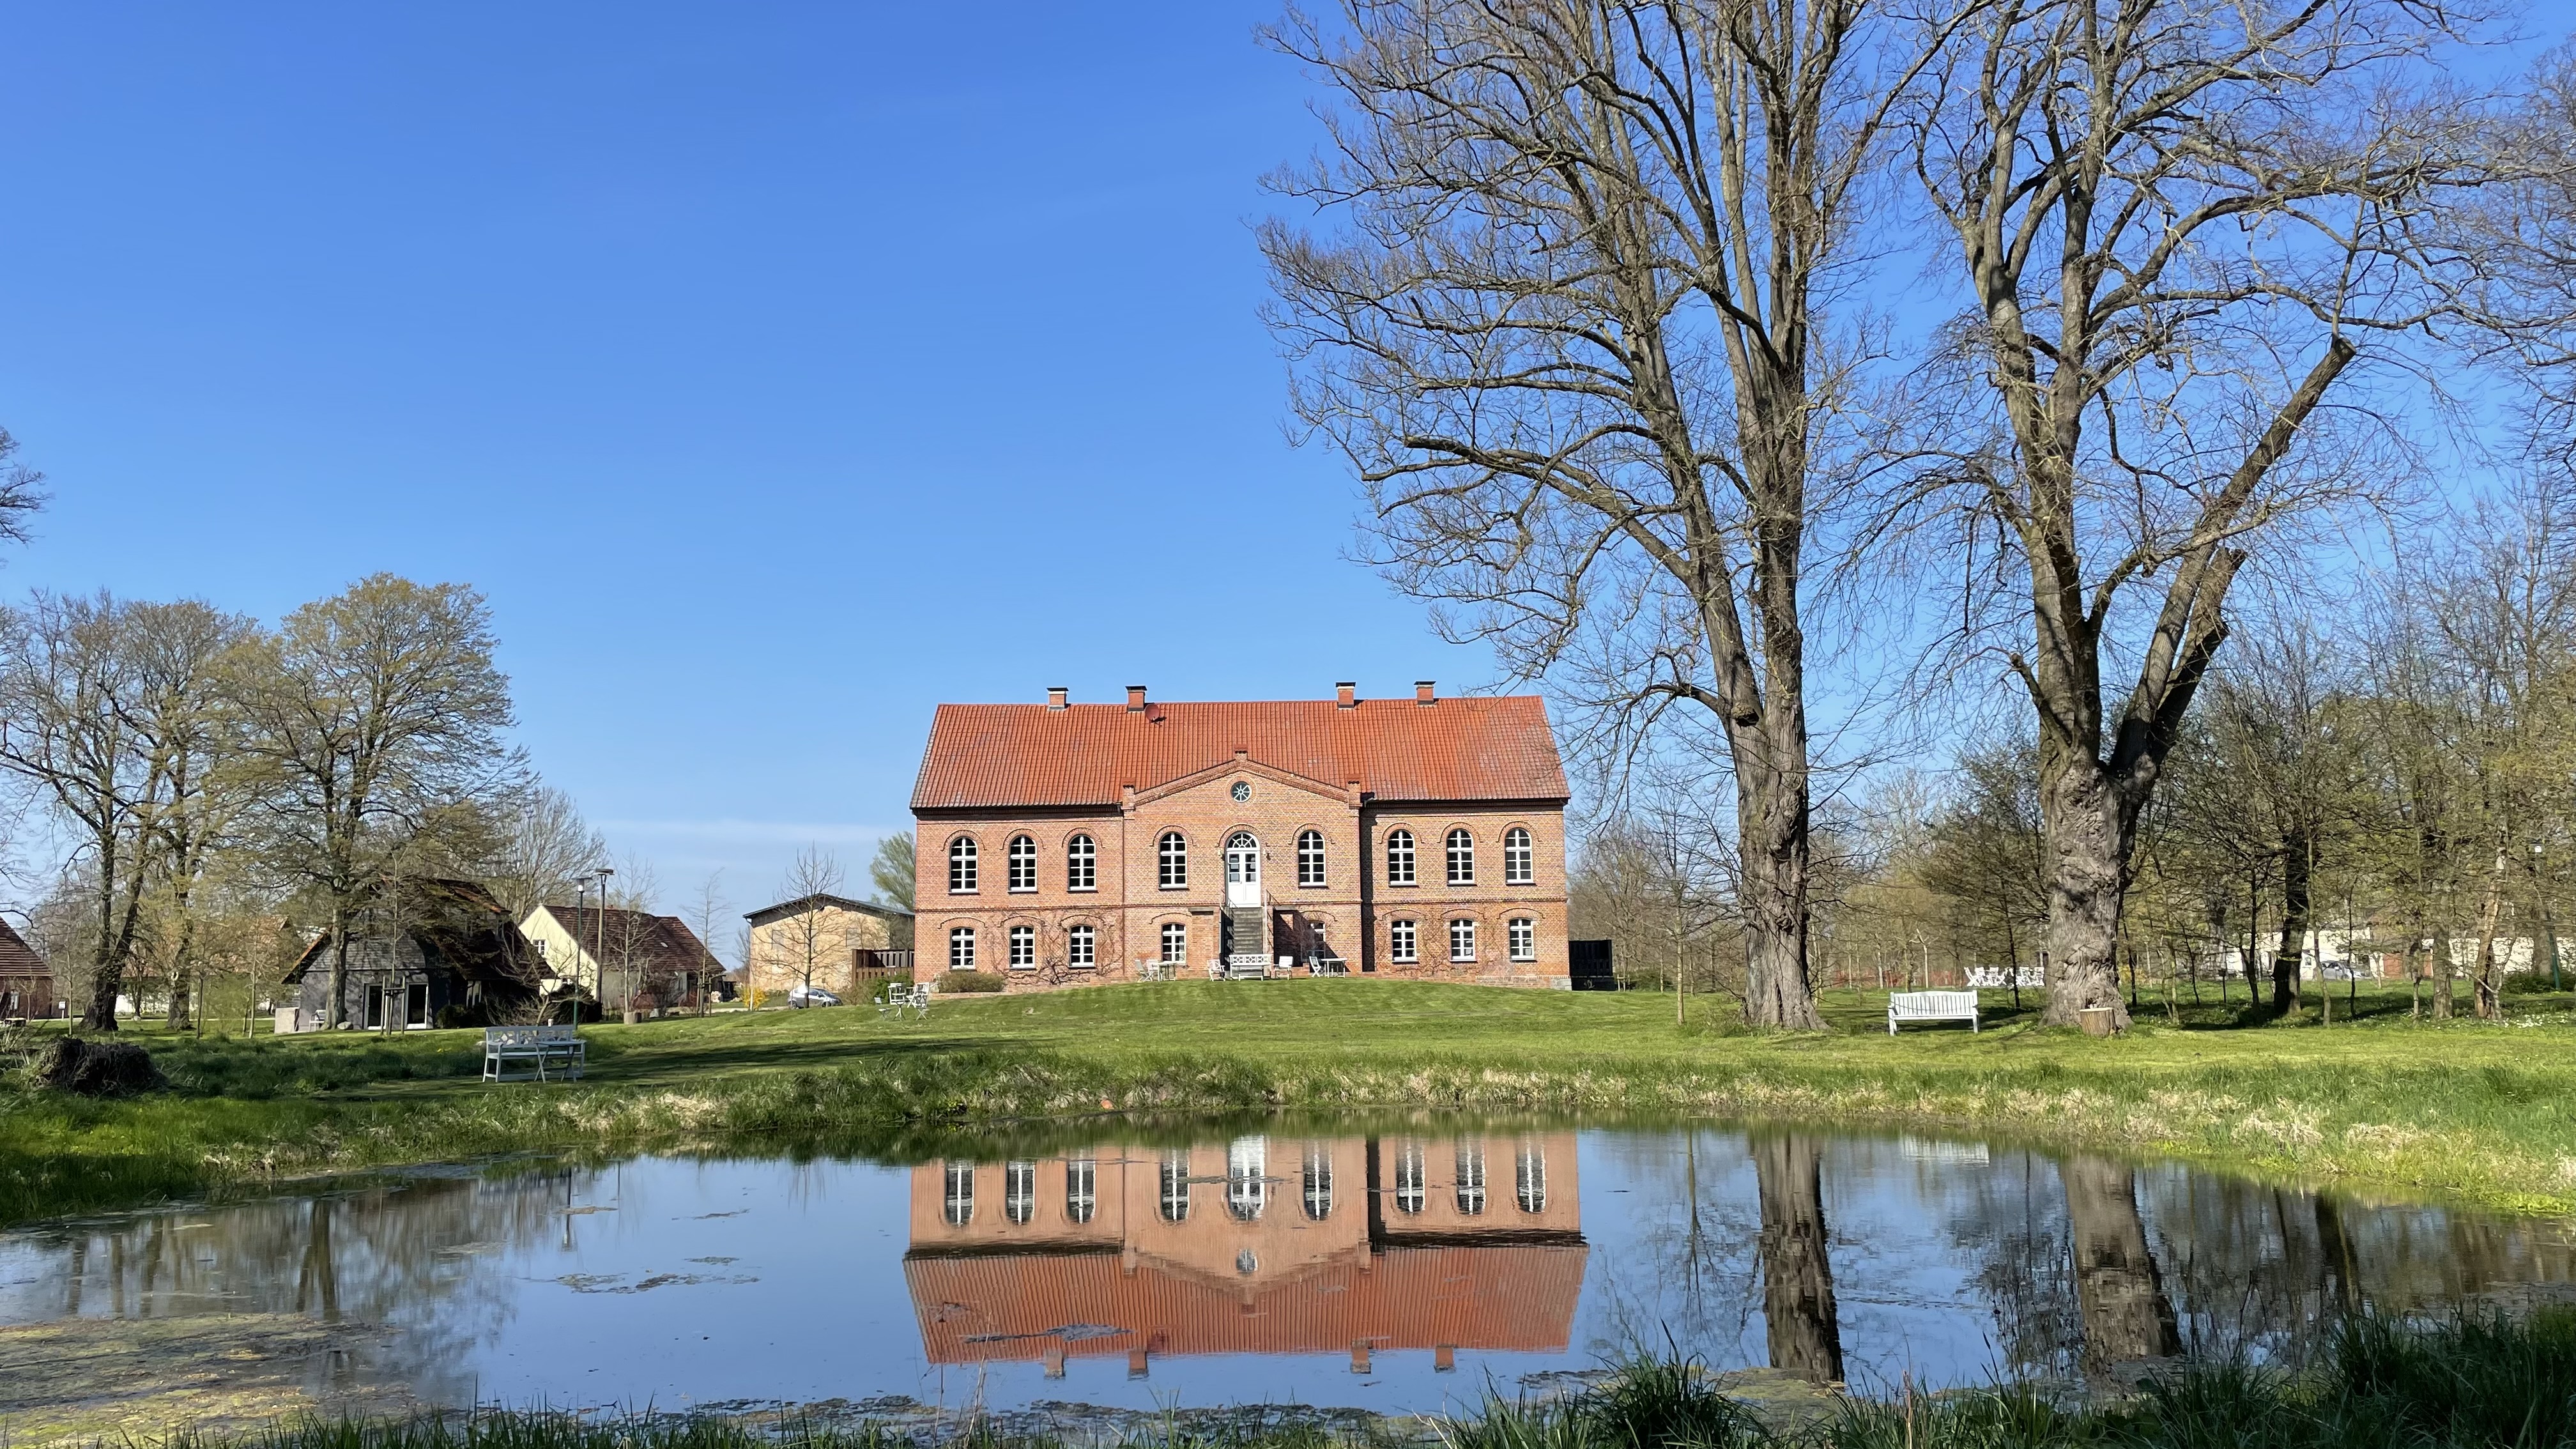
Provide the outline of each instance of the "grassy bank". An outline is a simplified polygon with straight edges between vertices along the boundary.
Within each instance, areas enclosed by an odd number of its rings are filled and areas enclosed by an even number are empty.
[[[1756,1037],[1733,1027],[1722,1000],[1676,1029],[1670,995],[1545,993],[1369,980],[1259,984],[1180,983],[942,1002],[926,1020],[886,1021],[867,1008],[753,1013],[586,1029],[592,1070],[583,1084],[484,1086],[474,1032],[193,1041],[144,1035],[174,1091],[103,1103],[18,1092],[0,1101],[0,1221],[227,1190],[282,1176],[566,1146],[613,1150],[758,1133],[914,1134],[1099,1114],[1426,1109],[1541,1115],[1634,1114],[1788,1118],[1944,1129],[2120,1152],[2171,1154],[2230,1169],[2322,1179],[2388,1195],[2446,1197],[2522,1211],[2576,1212],[2576,1016],[2565,998],[2515,998],[2512,1023],[2410,1023],[2404,993],[2363,997],[2359,1020],[2252,1025],[2213,1004],[2172,1023],[2147,1012],[2129,1037],[2103,1041],[2037,1027],[1987,993],[2001,1026],[1883,1034],[1883,999],[1831,992],[1834,1034]]]
[[[1686,1365],[1642,1363],[1593,1396],[1539,1405],[1493,1402],[1480,1415],[1419,1426],[1338,1422],[1330,1415],[1279,1415],[1248,1424],[1244,1414],[1174,1412],[1120,1442],[1142,1449],[1325,1449],[1431,1439],[1450,1449],[2052,1449],[2058,1446],[2130,1446],[2153,1449],[2262,1445],[2270,1449],[2547,1449],[2576,1443],[2576,1320],[2560,1314],[2528,1322],[2407,1329],[2364,1319],[2346,1324],[2326,1361],[2298,1374],[2219,1364],[2189,1369],[2108,1405],[2068,1406],[2037,1390],[2006,1388],[1877,1401],[1846,1399],[1794,1420],[1761,1417],[1721,1391],[1716,1381]],[[584,1419],[566,1414],[487,1412],[477,1414],[288,1424],[238,1437],[176,1435],[169,1449],[889,1449],[927,1435],[829,1419],[753,1424],[710,1418]],[[973,1449],[1065,1449],[1062,1439],[970,1420],[944,1435],[947,1443]]]

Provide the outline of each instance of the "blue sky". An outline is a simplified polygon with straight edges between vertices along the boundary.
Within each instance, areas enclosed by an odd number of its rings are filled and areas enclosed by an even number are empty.
[[[0,585],[200,597],[268,619],[376,569],[475,584],[492,600],[532,759],[678,900],[720,865],[737,909],[765,900],[798,845],[819,839],[858,869],[876,835],[908,826],[905,804],[932,705],[941,700],[1036,700],[1050,683],[1098,701],[1137,681],[1166,698],[1319,696],[1347,677],[1375,694],[1488,680],[1489,656],[1438,642],[1418,607],[1345,558],[1357,495],[1339,462],[1284,436],[1284,366],[1255,312],[1266,292],[1249,226],[1272,208],[1257,178],[1315,144],[1304,77],[1253,39],[1274,4],[1158,5],[10,5],[5,32],[9,224],[0,228],[0,418],[56,494],[33,547],[7,560]]]

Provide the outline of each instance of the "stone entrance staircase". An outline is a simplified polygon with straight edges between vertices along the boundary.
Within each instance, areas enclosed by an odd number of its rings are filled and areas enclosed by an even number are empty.
[[[1243,907],[1228,906],[1223,909],[1224,975],[1227,979],[1265,979],[1271,959],[1268,936],[1269,910],[1265,904]]]

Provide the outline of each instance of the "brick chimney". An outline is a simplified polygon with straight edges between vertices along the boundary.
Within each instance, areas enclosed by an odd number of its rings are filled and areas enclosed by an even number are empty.
[[[1069,689],[1064,686],[1052,686],[1047,689],[1047,707],[1051,710],[1065,710],[1068,706]]]
[[[1436,703],[1436,687],[1434,681],[1422,680],[1415,683],[1416,703],[1424,705]]]
[[[1127,689],[1127,709],[1131,712],[1140,712],[1145,709],[1147,689],[1145,685],[1129,685]]]
[[[1337,698],[1337,707],[1345,709],[1354,708],[1356,703],[1355,682],[1340,682],[1336,684]]]

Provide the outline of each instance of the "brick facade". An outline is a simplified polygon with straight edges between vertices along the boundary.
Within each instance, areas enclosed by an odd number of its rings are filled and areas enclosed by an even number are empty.
[[[1316,779],[1237,747],[1230,757],[1163,778],[1152,757],[1129,761],[1114,798],[1089,805],[1014,806],[1002,803],[917,807],[917,947],[923,975],[951,968],[958,931],[972,931],[974,968],[1005,977],[1013,990],[1140,979],[1142,967],[1163,962],[1166,927],[1179,926],[1184,947],[1176,974],[1205,977],[1231,951],[1292,958],[1298,976],[1338,961],[1352,975],[1557,987],[1568,985],[1563,796],[1421,800],[1381,799],[1361,773],[1339,780]],[[1226,940],[1226,848],[1239,835],[1257,843],[1267,940],[1252,944]],[[1369,724],[1374,734],[1419,746],[1443,743],[1428,717],[1443,705],[1403,700]],[[1402,830],[1413,839],[1412,882],[1397,880],[1387,848]],[[972,886],[952,889],[952,852],[961,840],[973,846]],[[1451,883],[1446,842],[1465,831],[1470,879]],[[1160,855],[1167,835],[1181,842],[1182,880],[1165,883]],[[1471,952],[1453,953],[1453,922],[1472,922]],[[1322,843],[1320,882],[1310,848],[1301,873],[1300,840]],[[1409,961],[1396,948],[1402,923],[1410,923],[1415,946]],[[1505,858],[1526,835],[1526,871]],[[1020,768],[998,759],[992,773],[1007,783]],[[1013,961],[1014,928],[1025,932],[1024,959]],[[1081,961],[1083,931],[1089,934],[1091,961]],[[1077,871],[1088,844],[1088,885]]]

